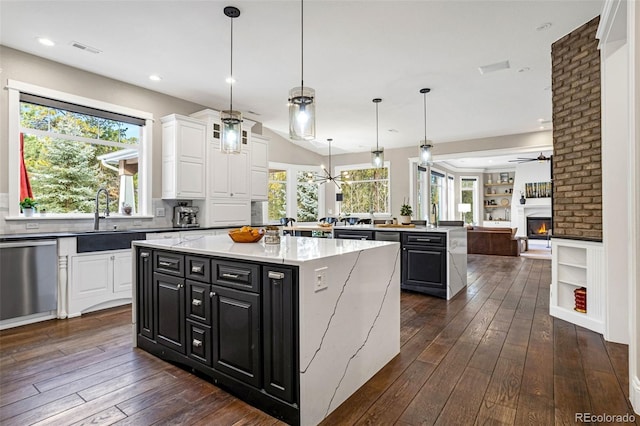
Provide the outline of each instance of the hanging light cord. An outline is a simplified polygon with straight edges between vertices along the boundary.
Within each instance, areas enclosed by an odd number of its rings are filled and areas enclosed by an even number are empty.
[[[305,1],[301,0],[301,84],[302,92],[304,92],[304,57],[304,2]]]
[[[424,94],[424,143],[427,144],[427,110],[426,91]]]
[[[379,102],[376,102],[376,151],[379,151],[378,141],[379,139],[379,130],[378,119],[379,115],[378,114],[378,110]]]
[[[230,97],[230,111],[234,110],[233,109],[232,105],[233,99],[233,87],[234,83],[233,74],[233,22],[234,18],[232,17],[231,16],[230,43]]]

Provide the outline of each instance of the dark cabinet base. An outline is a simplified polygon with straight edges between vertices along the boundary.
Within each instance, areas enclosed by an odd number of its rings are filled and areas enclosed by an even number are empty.
[[[240,381],[221,372],[208,367],[199,362],[165,347],[139,334],[137,337],[137,344],[140,349],[144,350],[161,359],[172,363],[191,372],[198,373],[198,375],[208,380],[247,403],[263,411],[274,417],[291,425],[300,425],[300,414],[297,404],[290,404],[275,398],[256,388],[251,387]]]

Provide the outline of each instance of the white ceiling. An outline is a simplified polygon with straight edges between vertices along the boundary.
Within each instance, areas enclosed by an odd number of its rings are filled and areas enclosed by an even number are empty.
[[[457,140],[538,131],[541,120],[551,120],[550,44],[599,14],[604,0],[502,1],[443,1],[307,0],[304,4],[304,82],[317,93],[317,141],[333,138],[334,153],[365,151],[376,145],[375,96],[384,99],[379,106],[379,143],[387,149],[415,145],[424,138],[423,87],[429,87],[427,137],[437,144]],[[288,115],[286,103],[289,89],[300,84],[300,2],[296,0],[224,1],[94,1],[14,1],[0,1],[0,44],[69,65],[218,109],[228,109],[229,87],[225,80],[229,76],[230,20],[223,13],[224,6],[233,5],[241,9],[241,16],[234,20],[234,108],[278,133],[286,135]],[[508,60],[512,68],[482,75],[477,67]],[[102,51],[97,55],[71,46],[73,40]],[[57,44],[53,47],[42,46],[35,40],[47,36]],[[162,82],[149,81],[149,74],[162,75]],[[553,24],[547,30],[536,30],[545,23]]]

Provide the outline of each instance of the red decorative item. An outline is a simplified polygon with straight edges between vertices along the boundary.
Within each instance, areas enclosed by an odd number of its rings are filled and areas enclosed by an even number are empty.
[[[574,310],[581,313],[587,313],[587,292],[586,288],[582,287],[575,290],[574,289],[575,305]]]

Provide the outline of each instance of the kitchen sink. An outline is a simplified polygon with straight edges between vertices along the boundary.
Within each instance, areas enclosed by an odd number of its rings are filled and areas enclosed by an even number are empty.
[[[84,234],[77,235],[77,253],[93,252],[111,250],[127,249],[131,248],[131,242],[135,240],[146,240],[146,232],[122,231],[95,231]]]

